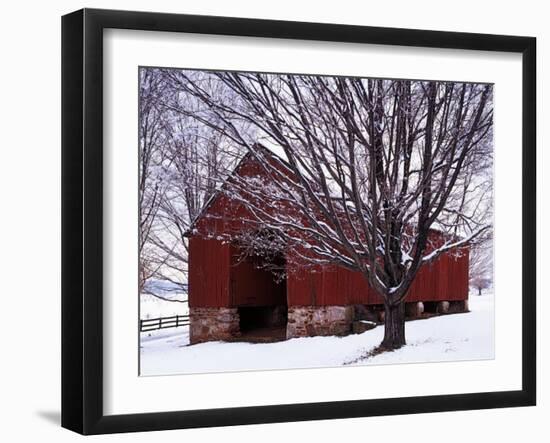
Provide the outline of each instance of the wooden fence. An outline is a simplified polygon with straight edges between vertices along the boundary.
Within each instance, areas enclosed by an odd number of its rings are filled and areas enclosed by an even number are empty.
[[[167,317],[148,319],[140,319],[140,332],[147,332],[155,330],[184,326],[189,325],[189,315],[177,315],[173,316]]]

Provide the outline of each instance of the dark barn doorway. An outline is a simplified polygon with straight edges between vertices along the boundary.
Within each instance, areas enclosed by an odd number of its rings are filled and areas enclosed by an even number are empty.
[[[241,340],[255,342],[266,342],[277,341],[286,339],[287,310],[287,301],[286,280],[284,273],[286,262],[283,255],[279,254],[268,257],[251,254],[243,255],[242,251],[236,248],[236,254],[233,254],[233,264],[231,274],[231,288],[233,304],[238,310],[240,321]]]
[[[240,319],[240,323],[241,339],[254,342],[267,342],[278,341],[286,339],[287,307],[282,305],[276,306],[264,306],[258,307],[242,306],[238,308]]]

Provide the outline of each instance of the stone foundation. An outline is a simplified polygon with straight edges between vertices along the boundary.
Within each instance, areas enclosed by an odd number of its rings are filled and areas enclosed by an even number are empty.
[[[469,312],[469,307],[468,300],[460,300],[456,301],[450,301],[448,313],[452,313]]]
[[[449,311],[450,303],[447,301],[440,301],[437,303],[436,312],[436,313],[441,314],[445,314],[449,313]]]
[[[373,322],[379,322],[379,316],[377,311],[374,306],[370,305],[361,304],[353,305],[354,315],[354,320],[357,321],[365,320]]]
[[[237,308],[197,307],[189,308],[190,328],[190,343],[194,344],[208,341],[229,340],[240,337],[239,316]]]
[[[423,302],[419,301],[417,302],[406,302],[405,305],[405,314],[407,318],[416,318],[421,316],[424,312],[424,306]]]
[[[437,303],[436,312],[440,314],[448,314],[465,312],[469,312],[468,300],[457,300],[455,301],[441,301]]]
[[[354,318],[354,311],[353,306],[292,306],[288,308],[287,333],[287,338],[314,336],[329,336],[334,335],[341,336],[349,334],[352,329],[352,325]]]
[[[285,306],[270,307],[264,308],[265,312],[258,312],[267,326],[283,326],[286,319],[286,338],[314,336],[344,336],[353,332],[358,333],[363,332],[364,324],[358,324],[365,320],[375,323],[384,323],[384,310],[365,305],[349,306],[336,306],[294,306],[288,307],[288,314]],[[238,308],[196,308],[189,309],[190,323],[190,343],[194,344],[209,341],[231,341],[237,339],[241,336],[240,325],[240,317]],[[468,299],[459,301],[419,302],[406,303],[405,308],[407,318],[416,318],[421,317],[424,311],[442,314],[468,312]],[[358,323],[354,330],[354,322]]]

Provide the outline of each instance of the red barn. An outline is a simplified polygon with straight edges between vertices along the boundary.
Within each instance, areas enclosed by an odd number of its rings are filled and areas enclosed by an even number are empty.
[[[361,274],[336,265],[299,269],[289,268],[283,280],[275,278],[272,272],[254,262],[259,259],[249,255],[244,260],[236,242],[228,241],[228,233],[245,229],[246,207],[232,200],[225,194],[220,192],[212,197],[189,231],[189,278],[190,340],[192,344],[212,340],[244,340],[265,341],[315,335],[346,335],[354,330],[354,324],[360,320],[383,321],[382,299],[369,285]],[[459,255],[448,253],[422,268],[413,283],[406,300],[407,317],[416,317],[428,312],[459,312],[468,310],[468,287],[469,255],[467,247]],[[260,175],[263,170],[253,156],[246,154],[233,173],[244,177]],[[286,251],[283,255],[274,258],[283,268],[292,251]],[[433,236],[441,235],[434,231]]]

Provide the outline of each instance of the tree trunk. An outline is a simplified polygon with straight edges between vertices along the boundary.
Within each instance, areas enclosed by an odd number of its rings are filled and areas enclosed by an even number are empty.
[[[478,288],[478,296],[481,296],[482,294],[482,293],[481,290],[482,292],[481,288]]]
[[[392,350],[397,349],[406,344],[405,339],[405,305],[403,301],[396,306],[392,306],[388,303],[385,303],[385,332],[381,347],[387,350]]]

